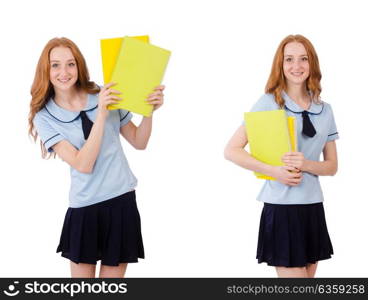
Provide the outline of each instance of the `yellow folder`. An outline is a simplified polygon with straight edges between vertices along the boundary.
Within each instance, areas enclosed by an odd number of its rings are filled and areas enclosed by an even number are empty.
[[[101,53],[103,72],[104,84],[111,82],[111,78],[122,44],[124,41],[124,37],[119,37],[117,38],[101,39],[100,41]],[[148,34],[143,36],[134,36],[133,38],[140,40],[147,43],[149,42],[149,38]]]
[[[146,100],[148,95],[152,93],[155,87],[161,84],[171,52],[153,45],[138,40],[130,37],[124,37],[124,41],[122,45],[110,80],[117,83],[113,88],[122,92],[122,96],[123,100],[116,104],[110,105],[107,109],[124,109],[146,116],[152,115],[153,105],[148,104]]]
[[[296,121],[295,117],[289,116],[287,118],[288,124],[288,128],[290,139],[291,147],[291,151],[297,151],[298,147],[297,142],[296,123]]]
[[[284,110],[274,110],[272,111],[250,112],[244,114],[246,128],[250,149],[251,155],[258,160],[271,165],[278,166],[285,165],[280,158],[287,152],[297,150],[297,144],[295,118],[287,116]],[[255,172],[256,178],[274,180],[272,177],[259,173]]]

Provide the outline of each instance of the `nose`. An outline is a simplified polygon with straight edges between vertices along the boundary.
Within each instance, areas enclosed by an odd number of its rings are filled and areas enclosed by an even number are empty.
[[[299,60],[295,60],[293,64],[293,68],[295,69],[299,69],[301,66],[301,62]]]
[[[68,69],[68,65],[62,65],[60,69],[60,75],[67,75],[69,73]]]

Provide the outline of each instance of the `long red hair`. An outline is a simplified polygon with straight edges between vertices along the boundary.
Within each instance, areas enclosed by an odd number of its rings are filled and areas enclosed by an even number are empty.
[[[90,80],[89,74],[85,60],[79,49],[74,42],[64,37],[59,38],[53,38],[47,43],[42,52],[37,65],[34,80],[31,89],[31,96],[32,96],[28,121],[29,121],[29,129],[28,134],[32,136],[35,142],[38,135],[33,124],[33,120],[37,112],[39,112],[46,104],[50,98],[55,94],[53,86],[50,81],[50,53],[53,48],[58,47],[66,47],[70,49],[76,61],[78,72],[78,78],[76,84],[77,90],[82,90],[89,94],[94,94],[100,91],[97,84]],[[41,146],[42,156],[44,159],[47,155],[47,152],[41,140]]]
[[[309,64],[310,74],[306,81],[306,87],[309,92],[311,92],[313,99],[316,103],[320,103],[320,94],[322,90],[320,83],[322,77],[319,65],[319,62],[317,54],[312,44],[308,39],[301,35],[289,35],[283,39],[279,45],[275,54],[272,66],[270,75],[267,82],[265,89],[265,93],[270,93],[274,95],[276,101],[280,108],[283,107],[285,102],[281,95],[282,91],[286,89],[287,85],[283,70],[284,52],[285,45],[291,42],[297,42],[303,44],[307,52]]]

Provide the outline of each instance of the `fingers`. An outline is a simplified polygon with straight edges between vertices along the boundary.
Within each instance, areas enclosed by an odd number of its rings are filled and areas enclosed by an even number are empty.
[[[286,182],[287,185],[295,186],[300,184],[302,180],[302,176],[299,178],[288,179]]]
[[[111,95],[109,94],[114,94],[118,95],[122,94],[120,91],[112,89],[107,89],[105,90],[100,94],[104,96],[106,96],[104,97]]]
[[[284,164],[290,166],[294,167],[298,167],[299,165],[302,161],[301,159],[283,159],[283,161],[282,159],[283,163],[286,163]]]
[[[103,102],[105,103],[110,102],[116,103],[124,99],[121,98],[116,96],[111,96],[105,99],[104,100]]]
[[[116,104],[123,100],[123,99],[119,97],[112,94],[109,95],[104,97],[100,100],[100,105],[105,109],[107,109],[107,106],[114,104]]]
[[[279,168],[279,172],[277,178],[278,181],[286,185],[293,186],[300,184],[303,178],[303,173],[299,169],[292,166],[280,166],[282,167],[277,167]]]
[[[163,89],[161,89],[159,88],[163,86],[160,86],[155,89],[156,91],[148,96],[146,100],[150,105],[154,105],[156,109],[162,105],[164,100],[163,99],[164,96],[162,92]]]
[[[285,174],[285,179],[284,183],[287,185],[294,186],[298,185],[302,181],[303,175],[301,171],[293,167],[287,166],[282,167],[286,170],[287,170],[287,174]]]
[[[147,98],[146,101],[150,102],[151,101],[155,101],[155,100],[163,102],[163,98],[161,97],[150,97],[152,98]]]
[[[156,101],[148,101],[148,104],[154,105],[158,105],[163,104],[163,102],[158,100]]]
[[[113,82],[108,83],[106,84],[102,87],[100,92],[103,92],[113,86],[117,84]]]
[[[300,172],[298,173],[290,173],[291,175],[286,178],[287,183],[288,182],[292,182],[301,181],[303,176],[301,175],[302,173]]]
[[[300,169],[302,166],[304,162],[304,156],[298,156],[284,155],[281,160],[285,165],[293,167]]]
[[[296,179],[302,179],[303,175],[302,176],[302,172],[299,172],[295,173],[289,173],[292,174],[292,177],[289,178]]]
[[[123,94],[119,91],[114,89],[108,89],[107,91],[111,92],[109,93],[118,94]]]
[[[298,183],[289,182],[291,183],[287,183],[287,185],[292,186],[296,186],[300,184],[300,182]]]
[[[121,101],[124,99],[120,97],[112,94],[109,95],[104,97],[100,100],[100,102],[105,103],[107,101],[115,100],[114,101],[116,102]]]
[[[289,152],[285,153],[282,157],[282,159],[292,159],[298,157],[304,157],[303,153],[301,152]]]
[[[117,94],[117,95],[121,94],[121,92],[117,90],[110,88],[115,85],[117,84],[113,82],[110,82],[103,86],[101,90],[100,91],[100,95],[105,96],[105,97],[110,95],[111,94]]]
[[[109,83],[105,84],[101,89],[100,91],[101,93],[109,90],[111,94],[112,93],[117,94],[121,94],[121,92],[117,90],[112,89],[110,88],[118,83],[112,82]],[[160,85],[154,88],[154,93],[150,94],[149,97],[153,95],[162,95],[163,97],[163,93],[162,92],[164,91],[165,87],[164,85]]]
[[[104,105],[105,105],[106,108],[109,104],[110,105],[118,103],[118,101],[114,99],[110,99],[112,100],[107,100]]]
[[[293,174],[291,178],[290,176],[287,180],[286,184],[291,186],[295,186],[300,184],[302,180],[303,176],[302,177],[302,172],[298,172],[300,173],[290,173]]]
[[[158,90],[162,92],[165,88],[165,86],[164,85],[160,85],[156,87],[155,86],[154,91]]]
[[[123,94],[119,91],[111,88],[114,84],[115,85],[117,84],[112,82],[107,84],[101,89],[99,97],[100,99],[99,101],[101,106],[105,108],[109,105],[112,104],[114,104],[118,102],[124,100],[120,97],[116,95],[120,95]]]
[[[301,152],[295,151],[291,151],[286,153],[283,155],[294,156],[299,156],[304,154]]]
[[[117,96],[111,95],[107,98],[105,99],[114,99],[118,101],[122,101],[124,99],[122,98]]]
[[[302,181],[302,177],[298,178],[295,178],[289,181],[290,183],[298,185],[296,184],[298,184]]]
[[[293,172],[294,171],[298,171],[298,169],[292,166],[286,165],[287,166],[283,166],[283,167],[285,170]]]
[[[161,91],[157,91],[159,92],[155,92],[151,94],[147,97],[147,100],[151,100],[156,99],[163,98],[164,95],[163,94]]]

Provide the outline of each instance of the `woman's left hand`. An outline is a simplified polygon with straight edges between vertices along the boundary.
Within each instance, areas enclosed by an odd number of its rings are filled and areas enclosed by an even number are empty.
[[[306,161],[302,152],[287,152],[289,153],[285,153],[282,157],[282,161],[288,166],[294,167],[302,171],[304,170],[305,165]]]
[[[149,95],[147,99],[146,99],[148,103],[153,105],[153,110],[156,110],[163,105],[164,100],[164,96],[163,91],[165,88],[165,86],[164,85],[160,85],[155,88],[153,93]]]

